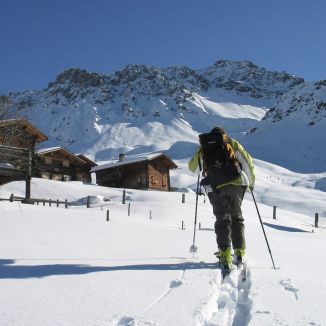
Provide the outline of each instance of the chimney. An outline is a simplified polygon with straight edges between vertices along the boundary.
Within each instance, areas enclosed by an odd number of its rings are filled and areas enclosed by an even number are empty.
[[[122,162],[125,158],[125,154],[121,153],[119,155],[119,162]]]

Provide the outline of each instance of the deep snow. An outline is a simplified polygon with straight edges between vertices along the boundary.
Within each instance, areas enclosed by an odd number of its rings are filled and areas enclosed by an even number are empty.
[[[189,250],[192,243],[195,202],[195,194],[190,188],[183,188],[187,203],[181,204],[182,192],[169,193],[154,191],[127,190],[127,204],[121,204],[122,189],[113,189],[72,182],[66,183],[36,179],[32,179],[32,196],[81,202],[88,195],[97,195],[98,201],[89,209],[82,205],[69,208],[25,205],[0,201],[0,226],[2,235],[0,241],[0,325],[7,325],[164,325],[235,325],[324,325],[326,318],[324,304],[326,297],[326,284],[323,280],[326,260],[320,249],[325,247],[326,241],[325,226],[325,193],[315,188],[318,181],[324,179],[325,175],[300,175],[256,159],[257,183],[255,193],[277,269],[273,270],[272,265],[255,208],[249,192],[245,197],[243,208],[246,224],[248,279],[244,284],[239,279],[239,271],[234,271],[222,285],[219,271],[213,253],[216,249],[215,236],[213,229],[214,221],[210,204],[199,197],[198,218],[201,228],[196,230],[196,244],[199,249],[194,258]],[[24,185],[20,181],[0,187],[0,198],[9,198],[10,194],[24,195]],[[180,186],[195,183],[196,176],[191,176],[182,169],[179,178]],[[321,214],[320,228],[313,228],[314,214],[318,210]],[[277,208],[277,220],[272,219],[273,204],[286,209]],[[183,221],[185,225],[185,230],[180,229]],[[108,209],[110,220],[106,221]],[[127,209],[130,202],[130,217]],[[177,163],[182,167],[182,161]]]

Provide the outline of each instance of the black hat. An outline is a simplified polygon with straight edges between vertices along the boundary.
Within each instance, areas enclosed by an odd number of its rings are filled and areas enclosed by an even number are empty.
[[[224,128],[219,126],[214,127],[211,131],[212,132],[216,132],[224,134],[226,134],[226,132]]]

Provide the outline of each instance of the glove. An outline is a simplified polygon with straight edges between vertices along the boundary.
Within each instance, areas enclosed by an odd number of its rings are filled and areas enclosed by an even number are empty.
[[[209,181],[207,177],[203,177],[205,178],[202,178],[200,182],[200,186],[207,187],[205,186],[209,185]]]

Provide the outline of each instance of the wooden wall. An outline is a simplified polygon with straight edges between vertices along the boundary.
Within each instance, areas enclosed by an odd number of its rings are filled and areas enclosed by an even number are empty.
[[[152,160],[154,161],[150,161],[148,169],[149,173],[149,188],[154,189],[168,191],[169,189],[169,170],[165,165],[164,166],[160,160]]]
[[[6,125],[0,126],[0,144],[10,146],[18,147],[27,149],[30,148],[34,149],[35,145],[35,137],[29,132],[26,129],[22,123],[17,122],[9,125]]]
[[[0,161],[9,163],[13,165],[15,169],[0,168],[0,185],[9,182],[19,180],[24,180],[26,179],[28,164],[28,151],[17,148],[13,148],[4,146],[0,146]]]
[[[61,181],[76,181],[91,182],[90,167],[87,163],[83,164],[64,155],[59,152],[54,152],[46,154],[37,156],[35,167],[35,175],[39,177],[49,179]]]
[[[96,174],[97,183],[101,186],[115,187],[119,188],[144,189],[154,189],[158,190],[169,191],[170,187],[169,169],[165,166],[161,160],[157,158],[157,160],[133,163],[131,164],[118,166],[108,169],[97,171]]]
[[[11,163],[14,167],[18,169],[25,170],[27,169],[28,159],[28,152],[29,151],[18,148],[2,146],[0,146],[0,161]]]
[[[113,168],[97,171],[96,174],[97,183],[102,186],[115,187],[122,187],[136,189],[144,189],[148,188],[148,162],[139,162],[128,165],[118,166]]]

